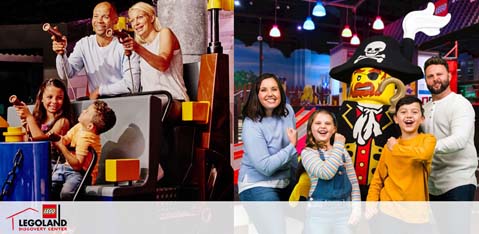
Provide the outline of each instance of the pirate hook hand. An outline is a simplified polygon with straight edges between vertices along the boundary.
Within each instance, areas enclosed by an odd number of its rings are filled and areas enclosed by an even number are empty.
[[[407,14],[404,19],[402,25],[404,34],[403,38],[411,38],[413,41],[417,32],[422,32],[429,36],[434,36],[439,34],[441,28],[448,24],[451,18],[451,14],[449,13],[445,16],[438,16],[434,15],[435,7],[433,3],[429,2],[425,10],[413,11]]]

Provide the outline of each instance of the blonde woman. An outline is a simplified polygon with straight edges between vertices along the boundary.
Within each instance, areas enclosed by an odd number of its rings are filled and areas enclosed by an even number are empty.
[[[135,39],[129,38],[122,40],[125,49],[135,51],[140,57],[141,80],[142,90],[144,92],[150,91],[165,90],[170,92],[174,99],[183,100],[189,100],[183,78],[183,66],[181,48],[178,40],[174,33],[168,28],[161,26],[156,14],[154,7],[144,2],[138,2],[129,9],[128,14],[131,25],[135,33]]]

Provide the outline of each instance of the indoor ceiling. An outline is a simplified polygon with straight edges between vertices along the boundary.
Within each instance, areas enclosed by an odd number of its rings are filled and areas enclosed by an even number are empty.
[[[235,7],[235,38],[241,41],[248,46],[256,42],[261,30],[264,41],[272,47],[280,49],[288,57],[295,49],[306,48],[313,50],[319,53],[327,53],[339,43],[345,40],[340,37],[340,33],[346,21],[347,10],[348,8],[348,22],[354,32],[354,19],[356,19],[356,27],[361,39],[383,33],[374,31],[371,26],[377,15],[379,1],[380,3],[379,14],[382,18],[386,26],[390,23],[402,18],[408,13],[415,10],[424,9],[429,1],[423,0],[324,0],[327,15],[323,17],[312,17],[316,27],[315,31],[297,30],[297,25],[302,25],[309,13],[316,4],[316,0],[240,0],[241,6]],[[465,36],[457,34],[456,37],[442,38],[419,45],[422,50],[432,49],[443,51],[451,48],[449,41],[457,40],[457,36]],[[282,34],[280,38],[273,39],[268,34],[275,20],[275,4],[276,6],[276,20]],[[471,43],[467,48],[474,54],[479,52],[478,43]],[[352,13],[354,8],[357,14]]]
[[[53,23],[68,22],[84,19],[91,18],[93,9],[96,4],[103,1],[81,0],[48,0],[28,1],[0,0],[0,9],[3,9],[0,15],[0,25],[36,24],[41,24],[47,22]],[[112,1],[108,1],[115,5],[119,12],[126,11],[131,6],[139,0],[114,0]],[[147,2],[152,3],[152,1],[144,1]]]

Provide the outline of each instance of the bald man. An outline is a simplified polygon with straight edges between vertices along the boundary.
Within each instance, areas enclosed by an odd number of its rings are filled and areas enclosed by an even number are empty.
[[[125,93],[138,92],[139,88],[139,78],[140,74],[139,65],[139,59],[138,55],[134,53],[128,57],[125,55],[123,46],[116,37],[107,36],[107,30],[113,27],[117,23],[118,19],[116,10],[110,2],[101,2],[96,5],[93,11],[92,24],[95,34],[84,37],[76,43],[72,53],[68,57],[66,54],[67,38],[63,36],[63,41],[52,41],[52,50],[57,53],[56,66],[59,76],[63,79],[72,77],[84,68],[88,79],[88,86],[90,95],[90,99],[96,99],[100,96],[112,96]]]

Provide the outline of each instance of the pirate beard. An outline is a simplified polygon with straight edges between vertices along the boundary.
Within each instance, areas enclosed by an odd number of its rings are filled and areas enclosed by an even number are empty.
[[[354,85],[355,86],[351,88],[350,95],[353,98],[369,97],[374,96],[378,96],[378,94],[374,85],[372,82],[366,82],[364,83],[358,83]]]

